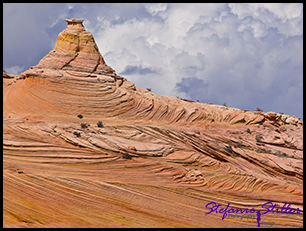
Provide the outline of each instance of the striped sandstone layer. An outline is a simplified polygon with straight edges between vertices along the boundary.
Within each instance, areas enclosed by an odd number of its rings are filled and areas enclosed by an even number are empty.
[[[85,30],[80,19],[66,20],[69,27],[59,34],[55,47],[38,64],[16,77],[3,72],[3,227],[10,227],[257,227],[256,220],[222,219],[222,215],[214,213],[205,215],[209,210],[205,206],[212,201],[226,206],[228,202],[232,208],[253,208],[262,210],[261,205],[269,201],[282,206],[286,203],[303,211],[303,122],[295,117],[272,112],[248,111],[205,103],[193,102],[168,96],[159,95],[138,87],[116,74],[114,70],[105,63],[90,32]],[[299,214],[286,214],[269,213],[262,216],[263,222],[274,221],[274,227],[303,227],[303,212]],[[97,121],[103,121],[103,127],[97,125]],[[126,152],[131,159],[122,158]]]

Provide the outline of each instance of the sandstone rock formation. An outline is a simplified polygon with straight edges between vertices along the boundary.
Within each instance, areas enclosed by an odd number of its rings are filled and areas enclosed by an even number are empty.
[[[106,65],[90,32],[86,31],[79,19],[66,20],[69,27],[59,34],[54,49],[35,66],[14,78],[8,78],[7,73],[3,74],[3,227],[257,227],[257,220],[224,219],[217,213],[205,215],[209,210],[205,206],[212,201],[226,206],[229,201],[233,208],[259,208],[268,201],[282,206],[286,203],[303,211],[303,122],[295,117],[272,112],[248,111],[205,103],[187,101],[173,97],[159,95],[138,87],[116,74],[112,68]],[[274,227],[303,227],[303,214],[270,214],[262,215],[262,219],[274,221]],[[103,126],[97,126],[98,121],[103,121]]]
[[[5,86],[10,85],[14,82],[16,82],[17,76],[16,76],[12,74],[7,73],[4,69],[3,71],[3,87],[7,87]]]
[[[25,72],[20,75],[20,79],[29,76],[41,75],[51,77],[67,76],[86,77],[96,77],[96,75],[107,74],[105,75],[116,76],[115,71],[104,63],[105,62],[99,51],[99,50],[91,33],[85,30],[82,24],[83,20],[74,19],[70,20],[65,19],[68,23],[68,28],[62,31],[58,36],[54,49],[41,60],[38,65]]]

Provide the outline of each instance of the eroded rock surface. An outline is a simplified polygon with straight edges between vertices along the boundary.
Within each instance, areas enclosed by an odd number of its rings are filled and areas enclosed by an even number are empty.
[[[82,20],[72,19],[67,21],[69,27],[60,33],[54,49],[35,66],[16,77],[10,78],[3,72],[3,227],[10,227],[257,227],[257,220],[222,219],[222,215],[216,213],[205,215],[209,210],[205,206],[211,202],[223,204],[231,203],[231,207],[260,209],[261,205],[269,201],[282,206],[286,203],[303,211],[303,122],[295,117],[272,112],[248,111],[205,103],[192,102],[172,97],[159,95],[137,87],[132,82],[126,81],[105,63],[91,34],[82,25]],[[299,214],[265,214],[261,219],[275,221],[274,227],[303,227],[303,212]],[[103,126],[98,126],[98,121],[103,121]]]

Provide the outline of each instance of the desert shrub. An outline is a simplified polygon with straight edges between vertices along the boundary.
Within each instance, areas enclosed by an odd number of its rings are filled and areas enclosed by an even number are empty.
[[[250,134],[251,134],[251,132],[249,128],[247,128],[246,132]]]
[[[272,150],[263,148],[261,149],[257,149],[256,152],[261,153],[271,153],[271,151]]]
[[[83,117],[80,113],[77,117],[81,119],[83,118]]]
[[[122,156],[123,159],[132,159],[130,155],[128,153],[124,153]]]
[[[235,144],[234,143],[234,148],[243,148],[242,141],[239,142]],[[231,152],[231,151],[230,150],[230,152]]]
[[[263,110],[257,107],[256,111],[260,111],[263,112]]]
[[[224,102],[223,106],[227,107],[226,102]]]
[[[280,132],[278,129],[275,129],[275,132],[281,133]]]
[[[87,128],[87,124],[85,123],[81,123],[81,128],[84,128],[82,129]]]
[[[285,153],[282,153],[283,156],[288,158],[291,157],[287,154]]]
[[[262,142],[260,141],[264,138],[261,136],[256,135],[255,139],[257,143],[258,142]]]
[[[288,157],[290,156],[285,153],[284,152],[282,153],[279,151],[277,151],[274,153],[273,154],[280,157]]]
[[[102,122],[103,121],[98,121],[97,126],[101,128],[105,127],[104,126]]]
[[[224,148],[225,150],[226,151],[230,153],[233,151],[231,146],[229,145]]]
[[[75,137],[81,137],[81,136],[80,132],[76,132],[76,130],[73,134],[77,136]]]
[[[147,90],[151,92],[151,88],[146,88]]]

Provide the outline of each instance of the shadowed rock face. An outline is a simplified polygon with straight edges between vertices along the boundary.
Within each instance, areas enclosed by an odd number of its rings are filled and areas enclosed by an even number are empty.
[[[205,206],[212,201],[226,206],[228,202],[232,208],[260,208],[267,201],[277,203],[280,207],[291,202],[291,207],[303,210],[303,122],[296,117],[271,112],[248,111],[205,103],[194,102],[156,94],[140,88],[118,76],[112,68],[106,65],[90,32],[86,31],[82,24],[83,20],[72,19],[67,21],[69,27],[60,33],[54,49],[35,66],[16,77],[3,72],[3,223],[3,227],[257,227],[256,219],[243,220],[237,219],[222,220],[222,215],[214,213],[205,215],[209,210]],[[285,214],[269,213],[261,216],[264,221],[273,220],[275,227],[302,227],[302,214]]]

